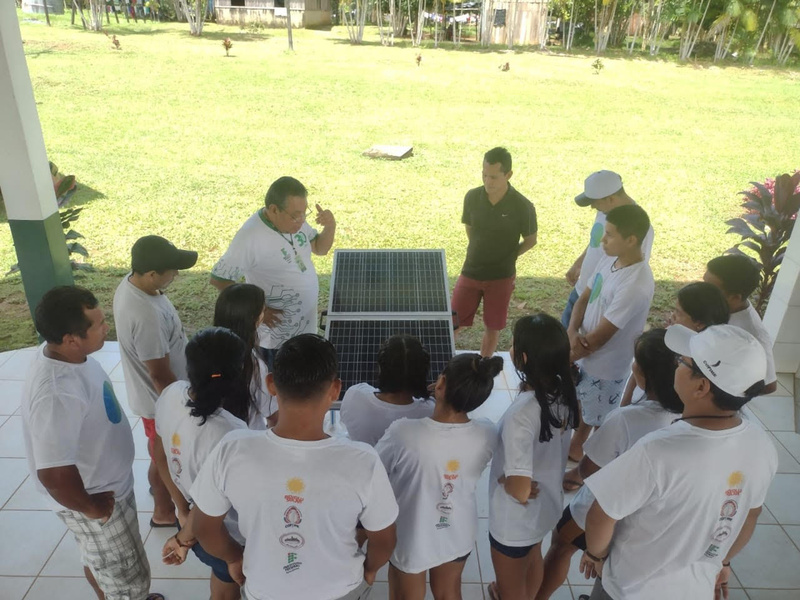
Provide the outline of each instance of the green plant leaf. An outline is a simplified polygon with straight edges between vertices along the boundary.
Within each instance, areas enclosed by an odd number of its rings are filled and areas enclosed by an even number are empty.
[[[71,190],[76,184],[76,179],[74,175],[68,175],[59,181],[55,189],[56,198],[61,198]]]
[[[78,232],[72,229],[70,229],[66,234],[65,236],[67,240],[73,240],[81,238],[84,238],[84,236]]]
[[[73,270],[83,271],[88,272],[95,272],[94,266],[88,263],[82,263],[73,261],[71,262]]]
[[[727,233],[737,233],[744,239],[755,237],[756,235],[742,218],[735,218],[724,222],[731,227],[727,230]]]
[[[759,231],[763,233],[765,229],[765,224],[761,217],[758,213],[746,213],[741,218],[747,222],[750,226]]]
[[[68,244],[67,243],[67,248],[70,254],[75,253],[83,256],[89,258],[89,252],[84,246],[77,242],[73,242]]]
[[[49,166],[51,174],[51,175],[54,179],[58,174],[58,167],[51,161],[49,161]]]

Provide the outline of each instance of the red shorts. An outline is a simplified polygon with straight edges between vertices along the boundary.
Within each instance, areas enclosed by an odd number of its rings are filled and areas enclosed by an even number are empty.
[[[457,281],[453,292],[451,305],[453,310],[457,313],[459,326],[471,326],[476,312],[483,298],[483,321],[487,329],[500,331],[506,326],[509,303],[512,293],[515,288],[515,276],[499,280],[479,281],[460,275]]]
[[[156,435],[155,420],[142,417],[142,422],[144,429],[144,431],[148,441],[147,445],[149,454],[153,459],[153,451]]]

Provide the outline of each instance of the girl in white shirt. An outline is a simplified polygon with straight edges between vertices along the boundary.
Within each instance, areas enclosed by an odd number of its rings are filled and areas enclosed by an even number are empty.
[[[489,483],[490,512],[489,529],[492,560],[497,579],[488,589],[491,598],[506,600],[529,600],[534,598],[542,579],[541,541],[557,522],[563,506],[562,479],[567,460],[571,430],[578,426],[579,416],[578,402],[570,368],[570,343],[565,329],[557,319],[542,313],[519,319],[514,327],[511,356],[521,381],[519,394],[502,418],[500,424],[500,442],[492,464]],[[538,485],[538,493],[533,493],[534,483]]]
[[[249,351],[242,340],[230,330],[218,326],[199,331],[186,346],[187,369],[189,381],[176,381],[164,390],[156,403],[156,444],[164,450],[164,461],[157,461],[161,476],[164,480],[176,505],[189,505],[191,501],[189,490],[207,457],[225,435],[234,430],[247,428],[245,421],[250,403],[248,390],[242,378],[242,368]],[[167,540],[162,552],[166,564],[181,564],[185,559],[189,546],[201,562],[211,567],[211,600],[234,600],[239,598],[239,587],[230,576],[225,562],[209,554],[194,541],[193,518],[191,511],[179,533]],[[225,521],[233,537],[239,536],[235,517]]]
[[[683,405],[674,388],[674,377],[676,368],[675,355],[664,343],[666,329],[652,329],[642,334],[635,343],[632,371],[637,387],[644,391],[644,399],[637,403],[612,411],[599,428],[584,444],[584,456],[577,467],[584,478],[596,472],[631,447],[642,437],[651,432],[670,425],[683,411]],[[563,583],[567,576],[572,555],[579,549],[586,550],[586,543],[584,531],[587,513],[595,498],[588,489],[583,486],[563,512],[544,562],[544,579],[535,600],[547,600]]]
[[[476,484],[491,458],[496,441],[496,429],[490,421],[470,419],[467,414],[482,405],[492,392],[494,379],[502,369],[503,361],[501,357],[483,358],[477,354],[461,354],[452,358],[434,385],[435,407],[432,417],[397,420],[390,426],[376,448],[386,469],[399,505],[399,515],[397,521],[397,544],[390,560],[389,578],[390,596],[396,600],[423,600],[426,593],[426,572],[430,571],[431,592],[436,600],[460,599],[461,576],[465,563],[475,544],[477,525]]]
[[[427,379],[430,368],[430,355],[417,338],[410,335],[393,335],[382,344],[377,354],[378,384],[377,389],[366,382],[352,386],[347,390],[341,404],[340,415],[351,439],[364,442],[374,446],[381,438],[391,423],[400,418],[420,418],[432,416],[435,404],[429,398]]]
[[[268,391],[266,387],[267,366],[259,354],[258,328],[263,319],[265,308],[265,294],[261,288],[252,284],[242,283],[232,285],[222,290],[215,305],[214,322],[215,326],[228,328],[239,336],[245,343],[250,352],[244,363],[243,376],[250,389],[251,403],[246,421],[250,429],[263,430],[274,425],[277,421],[277,401]]]

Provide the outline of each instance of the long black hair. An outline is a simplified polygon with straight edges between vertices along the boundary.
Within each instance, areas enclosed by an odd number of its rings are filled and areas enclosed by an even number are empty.
[[[492,392],[495,377],[503,370],[503,359],[498,356],[487,358],[474,353],[463,353],[455,356],[449,361],[442,373],[445,378],[445,392],[444,399],[447,404],[458,412],[466,413],[476,409],[483,404]]]
[[[566,426],[576,429],[579,423],[579,406],[570,367],[570,343],[567,333],[560,321],[544,313],[523,317],[516,322],[513,333],[514,365],[521,380],[520,390],[532,389],[541,408],[541,427],[539,437],[539,442],[548,442],[553,438],[551,427],[560,429]],[[554,405],[566,406],[567,414],[564,422],[553,409]]]
[[[261,288],[253,284],[239,283],[227,287],[221,291],[215,305],[214,320],[214,326],[228,328],[243,340],[249,352],[244,361],[242,372],[242,378],[246,385],[249,392],[252,408],[250,412],[255,411],[256,401],[255,394],[266,374],[261,372],[258,360],[254,351],[258,344],[257,327],[256,323],[265,308],[265,293]],[[258,379],[258,385],[250,384]]]
[[[677,364],[675,360],[675,353],[670,350],[664,342],[666,329],[657,328],[645,332],[639,336],[634,345],[634,359],[644,374],[647,397],[653,396],[658,403],[666,410],[673,413],[683,413],[684,406],[674,387],[674,380]]]
[[[189,341],[185,350],[190,388],[190,400],[186,403],[191,409],[191,416],[202,418],[201,426],[218,408],[223,408],[247,423],[249,417],[250,399],[248,387],[242,377],[242,368],[249,351],[244,342],[231,330],[220,327],[210,327],[200,331]]]
[[[728,323],[730,314],[729,306],[725,297],[721,290],[712,284],[705,282],[693,282],[685,286],[678,291],[677,298],[680,308],[694,321],[706,327]]]
[[[430,368],[430,354],[416,337],[405,334],[398,334],[390,337],[382,343],[377,354],[378,376],[378,388],[380,392],[391,393],[406,392],[417,398],[426,398],[430,395],[428,390],[427,379]]]

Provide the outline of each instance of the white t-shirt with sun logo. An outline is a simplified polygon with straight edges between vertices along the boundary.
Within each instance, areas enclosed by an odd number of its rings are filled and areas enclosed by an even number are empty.
[[[627,377],[630,372],[634,349],[634,341],[643,331],[654,293],[655,285],[652,272],[647,262],[642,261],[620,269],[615,268],[617,258],[606,256],[598,264],[592,277],[590,297],[580,329],[581,334],[585,334],[595,329],[604,317],[619,329],[600,349],[578,362],[582,369],[592,377],[607,380],[619,380]]]
[[[600,260],[607,256],[602,247],[601,241],[605,232],[606,214],[600,211],[596,211],[596,217],[590,232],[589,242],[586,249],[586,253],[582,264],[579,278],[575,285],[575,289],[579,297],[586,288]],[[652,224],[642,243],[642,250],[645,262],[649,262],[654,238],[654,232]]]
[[[75,465],[86,490],[90,495],[113,490],[115,498],[125,497],[133,488],[133,475],[134,445],[130,424],[117,399],[111,382],[100,364],[89,355],[84,363],[76,364],[52,359],[44,356],[44,344],[38,348],[28,372],[22,398],[21,411],[28,466],[37,490],[49,497],[51,509],[60,510],[65,508],[51,498],[37,476],[37,470]]]
[[[682,421],[648,434],[627,451],[587,479],[585,483],[607,515],[618,521],[603,572],[603,587],[611,597],[629,600],[663,600],[712,598],[715,580],[724,559],[741,530],[749,511],[762,505],[777,468],[777,453],[771,441],[760,427],[744,421],[737,427],[721,431],[706,430]]]
[[[260,346],[267,348],[278,348],[287,340],[300,334],[317,332],[317,307],[319,287],[318,279],[312,259],[311,243],[319,233],[305,222],[296,234],[281,234],[264,218],[261,209],[248,218],[234,237],[225,253],[212,269],[212,277],[235,282],[244,281],[261,287],[265,291],[267,307],[282,310],[281,323],[272,329],[262,325],[259,329]]]
[[[390,562],[402,572],[418,573],[467,555],[474,547],[477,525],[476,485],[492,456],[497,438],[496,427],[491,422],[481,419],[459,424],[441,423],[428,417],[420,419],[400,419],[391,425],[375,447],[389,475],[400,509],[397,525],[397,543]]]
[[[229,433],[215,448],[200,471],[190,491],[198,507],[206,514],[216,516],[224,514],[232,507],[237,511],[239,527],[247,542],[244,552],[243,570],[246,580],[244,587],[247,597],[253,600],[336,600],[362,584],[364,556],[354,538],[359,521],[368,531],[380,531],[392,525],[397,517],[397,504],[385,470],[375,450],[368,445],[337,437],[331,437],[318,441],[301,441],[278,437],[272,429],[265,432],[243,430]]]

